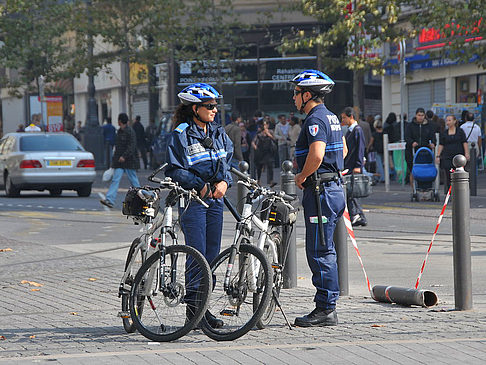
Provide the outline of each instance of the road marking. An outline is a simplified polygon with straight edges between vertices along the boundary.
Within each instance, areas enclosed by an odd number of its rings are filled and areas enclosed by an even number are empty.
[[[441,338],[439,339],[421,339],[399,340],[378,340],[374,341],[370,340],[366,340],[347,342],[342,341],[325,343],[321,342],[309,343],[310,342],[302,343],[273,344],[243,345],[215,346],[156,349],[131,350],[91,353],[42,355],[23,357],[13,357],[0,359],[0,362],[9,362],[35,360],[47,360],[72,359],[116,356],[118,357],[138,355],[142,356],[148,354],[172,354],[176,353],[180,354],[187,353],[209,352],[218,351],[224,352],[231,351],[254,350],[280,349],[311,348],[321,348],[336,347],[343,348],[355,346],[380,345],[384,346],[387,345],[420,344],[438,344],[464,342],[485,342],[486,338],[463,338],[445,339]],[[154,345],[161,345],[157,343]]]

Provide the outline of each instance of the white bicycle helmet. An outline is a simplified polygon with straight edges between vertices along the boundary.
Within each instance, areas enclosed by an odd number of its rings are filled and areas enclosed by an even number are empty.
[[[300,73],[291,80],[290,82],[297,86],[301,87],[302,89],[307,90],[319,95],[331,92],[335,84],[333,80],[329,76],[317,70],[306,70]]]
[[[178,95],[179,99],[183,104],[187,105],[195,103],[201,103],[208,100],[215,99],[219,99],[223,96],[214,88],[210,85],[203,83],[195,83],[184,88]]]

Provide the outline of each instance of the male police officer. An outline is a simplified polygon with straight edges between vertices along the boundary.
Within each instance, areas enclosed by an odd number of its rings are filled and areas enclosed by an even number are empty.
[[[327,109],[323,103],[323,96],[332,90],[334,83],[329,77],[320,71],[312,70],[307,70],[297,75],[291,82],[295,85],[293,100],[299,112],[307,114],[295,147],[295,153],[299,172],[295,178],[296,185],[303,190],[303,202],[306,231],[306,252],[308,263],[312,272],[312,281],[317,290],[314,300],[317,307],[309,314],[295,319],[295,325],[303,327],[337,325],[338,321],[335,306],[339,295],[338,272],[333,236],[336,223],[343,213],[345,208],[345,200],[340,178],[340,172],[343,168],[343,158],[346,152],[346,147],[339,120],[334,114]]]

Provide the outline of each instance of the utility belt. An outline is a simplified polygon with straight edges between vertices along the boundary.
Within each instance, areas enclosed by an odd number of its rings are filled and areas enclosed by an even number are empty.
[[[329,172],[325,173],[322,173],[318,174],[318,185],[334,181],[335,182],[340,181],[342,177],[341,173],[339,172]],[[304,188],[311,187],[316,185],[316,181],[314,175],[310,175],[306,180],[303,184],[302,184]]]

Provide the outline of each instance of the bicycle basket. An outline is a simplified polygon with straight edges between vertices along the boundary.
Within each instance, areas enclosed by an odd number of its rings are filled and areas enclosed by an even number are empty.
[[[287,205],[280,201],[275,201],[269,208],[270,200],[265,200],[262,205],[261,219],[265,219],[268,215],[269,225],[274,226],[280,226],[295,223],[297,216],[296,209],[288,207]]]
[[[143,217],[146,207],[146,203],[137,195],[138,191],[145,188],[136,188],[130,187],[126,195],[123,203],[122,212],[123,215],[130,216]],[[153,209],[155,210],[154,217],[157,215],[159,208],[160,203],[158,198],[153,205]]]

